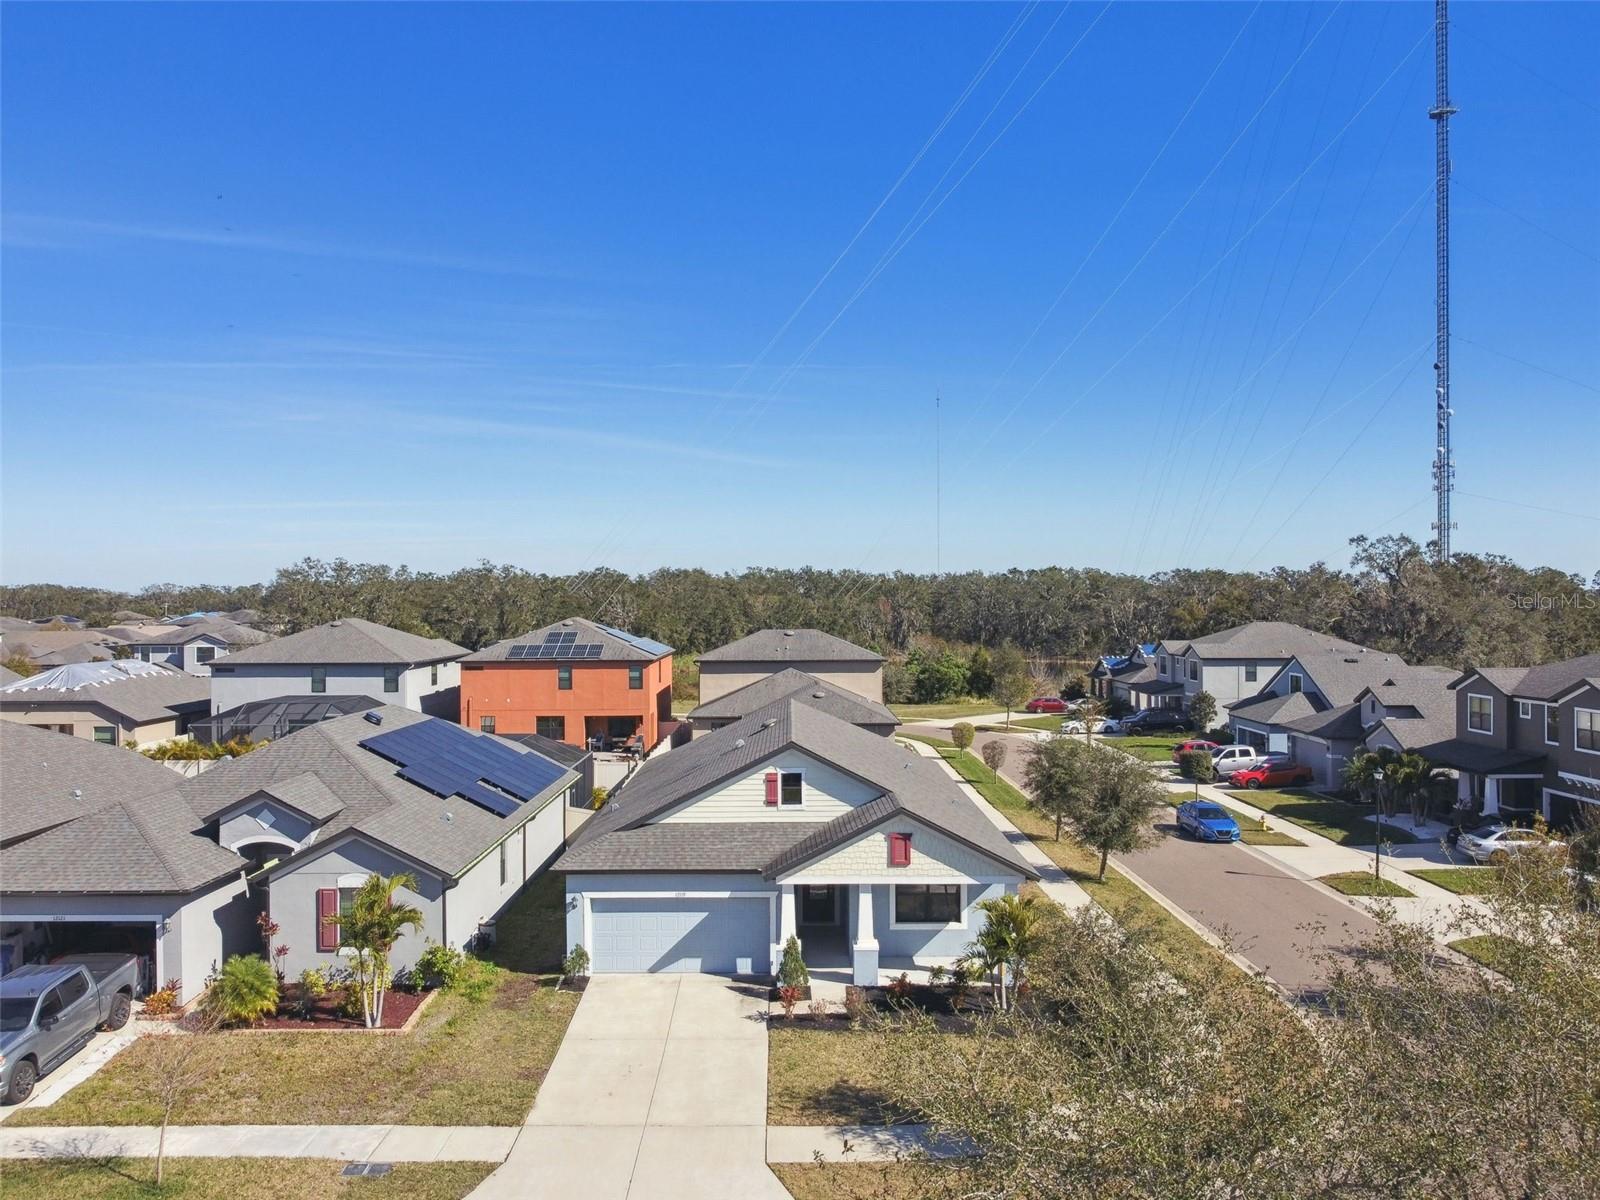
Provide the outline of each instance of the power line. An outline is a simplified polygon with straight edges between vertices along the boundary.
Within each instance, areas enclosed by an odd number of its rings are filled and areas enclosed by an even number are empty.
[[[1581,513],[1532,504],[1520,501],[1490,496],[1459,490],[1460,495],[1476,499],[1524,509],[1584,520],[1600,522],[1600,516],[1593,513]]]
[[[1473,33],[1470,29],[1450,21],[1450,27],[1457,32],[1465,34],[1469,39],[1488,48],[1540,81],[1600,116],[1600,108],[1590,101],[1551,79],[1534,68],[1505,52],[1502,47]]]
[[[1565,375],[1458,334],[1453,334],[1451,340],[1464,343],[1486,351],[1497,356],[1580,388],[1600,394],[1600,388],[1593,385]]]
[[[1522,213],[1488,196],[1469,184],[1457,179],[1455,184],[1481,200],[1515,218],[1546,237],[1592,262],[1600,262],[1600,256],[1570,241],[1537,223]]]

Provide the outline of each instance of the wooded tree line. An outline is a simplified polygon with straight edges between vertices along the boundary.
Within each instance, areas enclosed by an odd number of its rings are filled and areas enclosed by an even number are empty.
[[[1500,555],[1463,555],[1439,567],[1408,537],[1353,538],[1350,567],[1278,568],[1261,573],[1185,568],[1142,577],[1082,567],[926,574],[763,568],[720,574],[689,568],[665,568],[635,576],[604,568],[565,577],[485,562],[445,574],[311,557],[279,570],[269,583],[233,587],[160,583],[134,593],[46,584],[0,587],[0,612],[31,618],[67,613],[102,625],[120,608],[164,616],[197,610],[258,608],[284,633],[343,616],[357,616],[476,648],[568,616],[591,617],[666,641],[682,651],[700,652],[765,627],[816,627],[891,654],[925,639],[994,647],[1010,642],[1036,656],[1080,659],[1162,637],[1188,637],[1258,619],[1285,620],[1399,654],[1416,663],[1512,665],[1600,651],[1600,572],[1591,578],[1550,568],[1525,568]]]

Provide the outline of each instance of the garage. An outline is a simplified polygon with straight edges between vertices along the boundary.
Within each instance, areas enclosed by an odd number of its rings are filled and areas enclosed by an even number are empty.
[[[0,928],[0,975],[24,965],[53,963],[68,955],[92,953],[110,953],[130,955],[138,960],[139,996],[158,988],[157,929],[155,919],[127,922],[58,918],[48,921],[8,919]],[[8,897],[8,915],[13,906]]]
[[[595,897],[591,903],[592,971],[624,973],[674,972],[744,974],[768,969],[770,906],[767,896],[751,898],[688,898]]]

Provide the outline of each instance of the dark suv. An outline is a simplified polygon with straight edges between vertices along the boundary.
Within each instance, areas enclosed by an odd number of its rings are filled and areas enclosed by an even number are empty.
[[[1169,709],[1146,709],[1130,717],[1123,725],[1124,732],[1131,733],[1163,731],[1178,731],[1187,729],[1189,724],[1187,717],[1181,710]]]

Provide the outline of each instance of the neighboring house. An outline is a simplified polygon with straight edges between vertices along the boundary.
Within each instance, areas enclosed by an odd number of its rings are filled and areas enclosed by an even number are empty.
[[[14,682],[24,677],[17,672],[0,664],[0,686]]]
[[[404,935],[391,956],[396,970],[412,965],[428,940],[463,948],[492,936],[493,921],[527,881],[537,875],[563,844],[564,809],[578,799],[579,773],[526,748],[391,704],[313,725],[179,784],[183,797],[214,833],[215,842],[249,861],[265,885],[269,912],[280,927],[279,940],[291,949],[282,966],[292,978],[305,968],[339,965],[338,932],[325,920],[346,908],[369,874],[411,873],[417,884],[399,894],[424,912],[423,928]]]
[[[1111,699],[1110,681],[1114,674],[1137,662],[1153,661],[1156,643],[1145,643],[1136,646],[1131,653],[1123,655],[1101,655],[1088,673],[1091,695],[1103,700]]]
[[[663,723],[671,720],[672,647],[616,628],[573,617],[485,647],[463,659],[460,721],[466,727],[499,734],[533,733],[583,748],[608,749],[629,746],[647,752],[661,740]]]
[[[1205,690],[1216,702],[1219,721],[1226,720],[1234,704],[1257,696],[1264,684],[1292,658],[1297,656],[1318,657],[1328,653],[1361,653],[1364,647],[1285,622],[1257,621],[1192,639],[1168,639],[1158,643],[1155,653],[1156,683],[1182,685],[1181,706],[1186,710],[1195,694]]]
[[[847,690],[875,703],[883,703],[883,656],[834,636],[814,629],[764,629],[699,656],[700,688],[699,700],[702,705],[717,700],[752,683],[787,669],[801,670],[830,685]]]
[[[191,1001],[227,955],[257,951],[260,942],[244,879],[246,863],[201,832],[204,823],[179,792],[179,778],[159,764],[121,750],[10,723],[0,724],[0,758],[3,762],[4,799],[0,817],[0,970],[73,952],[116,951],[139,957],[142,990],[149,991],[170,979],[178,979],[181,1003]]]
[[[1525,821],[1538,814],[1559,829],[1572,825],[1583,805],[1600,806],[1600,655],[1590,655],[1533,667],[1482,668],[1466,672],[1449,684],[1454,703],[1452,736],[1414,747],[1431,762],[1458,771],[1458,802],[1487,814]]]
[[[951,963],[984,927],[979,900],[1014,892],[1036,874],[992,823],[937,764],[903,747],[790,696],[646,762],[582,828],[554,867],[566,875],[568,948],[584,945],[596,972],[701,972],[766,975],[774,973],[787,937],[798,936],[811,969],[846,968],[857,984],[878,984],[880,971]]]
[[[240,739],[256,742],[267,740],[276,741],[300,729],[328,720],[382,706],[380,701],[368,696],[308,696],[292,695],[251,702],[226,711],[194,720],[190,725],[190,737],[197,742],[222,743]]]
[[[459,661],[468,651],[444,639],[423,637],[357,618],[344,618],[228,654],[226,662],[211,667],[211,711],[214,715],[250,702],[292,695],[364,695],[431,715],[456,720],[460,677]]]
[[[898,725],[898,720],[886,706],[830,684],[803,671],[788,668],[698,706],[688,714],[695,736],[733,723],[777,701],[791,697],[880,736],[891,736]]]
[[[579,777],[577,785],[569,792],[564,815],[564,835],[569,841],[580,826],[594,814],[593,797],[596,784],[595,756],[592,752],[565,742],[543,737],[537,734],[508,734],[501,736],[507,741],[521,745],[577,773]]]
[[[147,746],[186,736],[190,721],[207,713],[209,689],[206,681],[163,666],[131,660],[71,664],[49,670],[0,686],[0,720],[36,726],[110,745],[136,744]]]
[[[163,663],[193,675],[210,676],[211,663],[240,648],[261,644],[272,640],[271,636],[258,630],[223,620],[207,620],[176,627],[170,632],[160,632],[129,641],[128,650],[141,661]]]
[[[85,662],[111,660],[122,640],[108,631],[74,628],[7,632],[0,639],[0,658],[24,657],[37,667],[47,668]]]
[[[1101,694],[1113,705],[1121,705],[1136,711],[1149,708],[1178,709],[1184,706],[1184,688],[1181,683],[1158,678],[1153,643],[1148,651],[1143,645],[1104,672],[1099,681]]]

